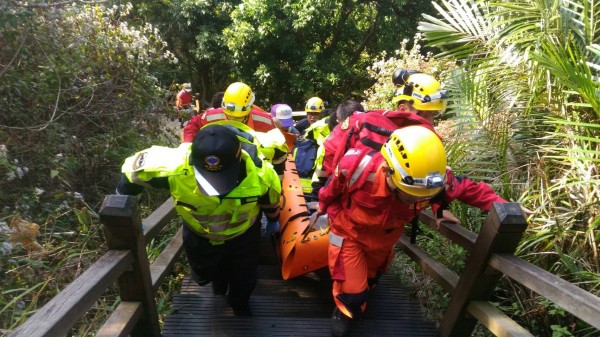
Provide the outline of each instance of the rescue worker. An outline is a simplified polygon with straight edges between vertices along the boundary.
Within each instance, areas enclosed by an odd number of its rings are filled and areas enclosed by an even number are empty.
[[[325,155],[325,149],[324,142],[326,141],[326,137],[320,145],[317,152],[317,158],[315,162],[315,169],[311,183],[311,202],[318,201],[318,195],[320,188],[324,185],[330,174],[323,166],[323,162]],[[335,114],[335,118],[333,116],[329,118],[328,126],[332,132],[336,126],[355,112],[365,112],[363,105],[357,101],[353,100],[345,100],[336,107]],[[335,123],[333,123],[331,119],[335,119]],[[328,137],[331,132],[326,136]]]
[[[325,109],[325,102],[321,98],[317,97],[311,97],[307,102],[305,106],[306,117],[297,122],[294,126],[300,133],[302,135],[304,135],[309,126],[310,126],[318,120],[319,120],[321,112]]]
[[[192,98],[191,89],[191,83],[185,83],[182,85],[182,89],[176,96],[176,108],[178,112],[178,120],[180,123],[180,127],[183,128],[184,126],[185,116],[190,113],[191,107]]]
[[[255,96],[250,87],[242,82],[235,82],[228,86],[224,93],[221,108],[208,110],[202,115],[193,117],[188,123],[184,129],[183,136],[183,142],[191,142],[199,129],[212,122],[224,120],[234,120],[246,124],[255,131],[262,132],[267,132],[276,128],[271,115],[259,109],[253,107]]]
[[[291,151],[294,147],[296,140],[300,134],[298,130],[293,126],[294,124],[292,110],[290,106],[286,104],[276,104],[271,107],[270,111],[274,121],[276,125],[283,134],[286,140],[288,151]]]
[[[434,131],[416,124],[395,130],[379,152],[366,147],[348,150],[336,168],[331,180],[320,190],[318,215],[327,213],[331,224],[328,264],[333,282],[332,294],[336,305],[332,316],[331,325],[332,336],[343,336],[347,333],[350,319],[358,317],[365,311],[368,291],[375,286],[380,275],[386,271],[394,255],[394,246],[402,234],[405,224],[431,205],[435,214],[439,207],[457,199],[469,205],[488,211],[494,202],[506,202],[484,183],[476,183],[464,177],[455,177],[446,164],[446,156],[443,144]],[[438,219],[438,225],[443,221],[459,222],[454,216],[448,218],[444,216]]]
[[[444,112],[446,108],[447,91],[442,89],[440,83],[433,76],[412,70],[399,69],[394,72],[392,77],[392,81],[398,88],[395,90],[392,102],[398,104],[398,111],[411,111],[428,120],[433,124],[433,119],[436,114]]]
[[[171,148],[155,146],[137,153],[126,160],[122,167],[123,174],[117,188],[118,194],[137,195],[147,186],[170,189],[176,210],[183,220],[183,244],[191,270],[192,279],[202,286],[212,282],[214,294],[228,296],[228,302],[236,316],[251,316],[249,298],[256,284],[261,224],[261,210],[268,220],[278,224],[281,185],[271,164],[246,151],[252,145],[241,140],[231,126],[215,124],[209,125],[198,132],[192,143],[183,143],[177,148]]]
[[[242,82],[235,82],[228,86],[224,93],[221,108],[208,110],[203,115],[193,117],[184,129],[182,138],[183,142],[190,142],[199,129],[211,123],[219,122],[233,125],[242,131],[251,133],[256,141],[259,149],[271,163],[282,180],[285,167],[285,161],[287,157],[288,148],[283,135],[275,125],[271,115],[253,106],[255,96],[250,87]]]
[[[302,186],[303,192],[308,202],[313,201],[311,195],[312,188],[311,185],[315,173],[315,169],[321,165],[324,153],[319,153],[320,150],[324,151],[323,144],[326,138],[331,132],[332,119],[336,119],[335,109],[324,109],[322,113],[327,112],[329,116],[318,120],[311,124],[305,131],[304,136],[300,138],[298,146],[294,149],[293,156],[296,164],[296,168],[299,174]]]
[[[223,90],[218,92],[216,92],[211,99],[211,109],[217,109],[221,107],[222,102],[224,94]]]
[[[294,122],[293,117],[292,110],[290,106],[286,104],[276,104],[271,107],[270,111],[274,121],[277,126],[283,131],[297,135],[301,134],[294,126]]]

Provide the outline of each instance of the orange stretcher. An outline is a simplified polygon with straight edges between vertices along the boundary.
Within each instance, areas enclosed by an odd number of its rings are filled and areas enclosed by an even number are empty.
[[[285,280],[300,276],[327,266],[327,254],[329,242],[328,240],[329,228],[326,224],[318,226],[310,223],[310,216],[300,180],[292,156],[288,154],[282,186],[283,191],[281,201],[280,220],[280,232],[275,238],[275,248],[282,266],[282,276]]]

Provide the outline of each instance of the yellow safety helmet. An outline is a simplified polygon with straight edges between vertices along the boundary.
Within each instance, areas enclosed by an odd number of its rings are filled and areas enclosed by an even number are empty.
[[[404,81],[404,85],[400,87],[394,92],[394,96],[391,102],[396,103],[403,100],[411,102],[415,109],[425,111],[444,111],[446,107],[447,91],[442,89],[440,83],[431,75],[420,73],[414,73],[409,75]],[[395,78],[394,79],[394,83],[396,83]]]
[[[252,108],[255,98],[254,94],[249,86],[241,82],[235,82],[228,86],[224,94],[221,106],[224,109],[224,113],[232,117],[243,117],[249,114]]]
[[[447,160],[443,144],[437,134],[429,129],[422,126],[407,126],[394,131],[388,140],[381,149],[382,154],[388,164],[394,185],[401,190],[413,196],[422,197],[431,197],[437,194],[443,189],[446,178],[446,168]]]
[[[319,113],[323,111],[325,107],[324,108],[324,104],[323,100],[318,97],[311,97],[307,102],[305,108],[305,112],[314,112]]]

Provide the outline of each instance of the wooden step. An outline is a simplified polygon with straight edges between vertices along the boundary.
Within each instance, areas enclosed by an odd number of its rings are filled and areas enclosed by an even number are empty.
[[[250,299],[250,303],[253,313],[253,317],[235,317],[232,310],[227,304],[226,296],[212,294],[211,285],[200,287],[188,277],[184,279],[181,294],[174,296],[173,303],[174,312],[165,319],[163,330],[163,336],[319,336],[330,336],[330,316],[334,306],[331,293],[331,282],[323,271],[312,273],[290,280],[282,280],[279,265],[261,265],[258,269],[258,284]],[[392,275],[384,275],[376,288],[370,294],[367,310],[361,319],[352,322],[350,336],[438,336],[434,323],[422,321],[418,304],[410,300],[405,290],[399,286]]]
[[[231,317],[212,317],[192,318],[185,316],[170,316],[169,320],[165,322],[163,337],[188,336],[237,336],[244,337],[255,336],[259,337],[268,336],[294,336],[317,337],[330,336],[330,318],[318,318],[260,317],[247,317],[243,318]],[[377,320],[371,319],[359,320],[351,322],[349,333],[350,337],[361,337],[365,336],[382,337],[431,337],[438,336],[434,326],[411,318],[394,320]]]
[[[200,287],[188,277],[183,280],[181,293],[173,298],[173,313],[165,318],[162,335],[166,337],[179,336],[230,336],[234,337],[269,336],[320,336],[330,336],[331,314],[335,305],[332,298],[330,277],[326,267],[315,272],[289,280],[282,280],[280,262],[277,258],[271,238],[263,236],[261,240],[257,285],[250,299],[250,304],[253,313],[253,317],[236,317],[228,305],[226,296],[213,294],[211,285]],[[369,296],[369,304],[363,317],[352,321],[349,336],[362,336],[385,337],[389,336],[422,337],[432,337],[438,335],[434,324],[422,320],[419,307],[415,302],[410,300],[407,293],[391,275],[384,275],[377,286]],[[263,217],[263,228],[266,219]]]

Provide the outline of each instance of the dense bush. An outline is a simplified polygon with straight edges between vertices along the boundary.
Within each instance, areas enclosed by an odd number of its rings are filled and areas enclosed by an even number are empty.
[[[154,28],[148,25],[133,28],[124,20],[131,6],[104,7],[99,5],[27,5],[14,2],[4,3],[0,4],[0,39],[2,46],[0,54],[0,182],[0,273],[3,277],[0,292],[0,329],[10,329],[21,322],[39,305],[52,296],[97,257],[98,249],[103,242],[95,212],[104,195],[114,193],[121,163],[126,156],[153,143],[167,143],[169,139],[157,137],[164,121],[165,95],[156,79],[152,75],[155,70],[176,61]]]

